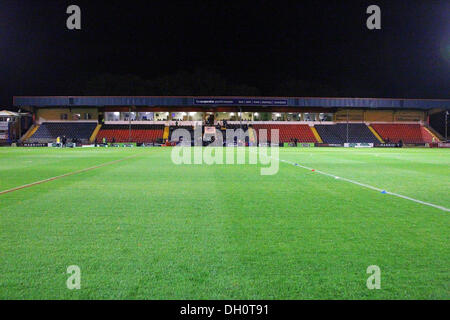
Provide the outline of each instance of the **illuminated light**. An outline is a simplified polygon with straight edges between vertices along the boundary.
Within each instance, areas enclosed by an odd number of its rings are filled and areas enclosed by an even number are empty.
[[[257,112],[253,114],[256,116],[258,116],[260,114]]]
[[[192,116],[196,114],[196,112],[190,112],[190,113],[188,114]]]

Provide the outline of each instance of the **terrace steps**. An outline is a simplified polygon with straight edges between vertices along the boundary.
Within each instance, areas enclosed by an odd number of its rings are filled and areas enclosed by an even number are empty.
[[[311,126],[310,128],[314,135],[317,140],[318,143],[323,143],[323,141],[319,134],[314,126]]]
[[[431,142],[440,142],[439,138],[430,131],[427,127],[423,126],[421,128],[422,134],[425,140],[426,140],[426,137],[429,136],[431,140]]]
[[[384,143],[384,141],[372,126],[368,125],[367,126],[369,129],[373,134],[379,141],[380,143]]]
[[[167,140],[169,138],[170,128],[169,126],[165,126],[163,134],[163,140]]]
[[[439,142],[444,140],[445,138],[443,137],[432,128],[429,126],[424,126],[424,129],[430,133],[436,140],[436,142]]]
[[[22,142],[24,142],[28,139],[33,136],[36,131],[38,130],[39,126],[40,125],[33,125],[23,136],[21,139]]]
[[[102,126],[100,125],[102,124],[98,124],[94,130],[89,140],[90,143],[93,143],[95,140]]]

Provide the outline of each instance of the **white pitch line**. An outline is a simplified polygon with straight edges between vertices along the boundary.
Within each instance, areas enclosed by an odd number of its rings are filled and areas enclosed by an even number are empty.
[[[420,204],[425,205],[439,209],[448,212],[450,211],[450,209],[443,206],[441,206],[431,203],[416,199],[406,196],[388,191],[369,185],[362,183],[349,179],[341,177],[328,173],[318,170],[301,165],[297,163],[281,159],[277,159],[280,161],[312,171],[328,176],[351,183],[370,189],[380,192],[384,192],[387,194],[415,202]]]

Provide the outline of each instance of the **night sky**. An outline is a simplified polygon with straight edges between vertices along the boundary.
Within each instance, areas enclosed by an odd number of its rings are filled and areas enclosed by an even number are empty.
[[[87,81],[100,74],[131,74],[150,80],[158,77],[201,69],[221,76],[229,82],[258,88],[260,95],[271,95],[276,87],[288,80],[324,85],[319,94],[331,96],[421,98],[450,98],[450,1],[423,0],[419,1],[341,1],[230,1],[104,1],[80,1],[0,0],[0,107],[11,106],[13,95],[76,95],[82,93]],[[69,31],[66,27],[66,7],[71,4],[80,5],[82,12],[82,31]],[[368,30],[366,26],[366,8],[372,4],[380,5],[382,17],[382,30]],[[316,91],[299,90],[300,95],[318,95]]]

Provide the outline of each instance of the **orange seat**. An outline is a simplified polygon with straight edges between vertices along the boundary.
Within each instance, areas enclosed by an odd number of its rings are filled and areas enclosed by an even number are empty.
[[[263,129],[267,129],[267,137],[268,141],[272,141],[271,136],[271,129],[279,130],[279,142],[290,142],[294,139],[297,139],[298,142],[313,143],[317,142],[317,141],[309,125],[301,124],[256,124],[252,126],[256,131],[259,140],[259,130]]]
[[[422,126],[419,124],[394,124],[370,124],[386,142],[386,140],[397,143],[401,140],[405,143],[428,143],[432,142],[433,138],[431,134]]]

